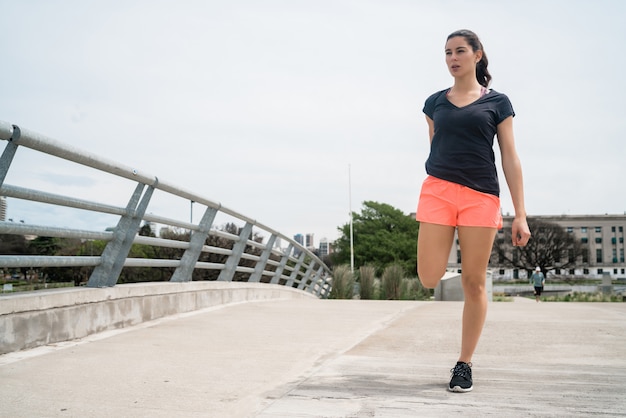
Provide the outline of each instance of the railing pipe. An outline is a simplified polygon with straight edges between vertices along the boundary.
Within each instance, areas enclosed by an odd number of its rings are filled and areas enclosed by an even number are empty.
[[[0,139],[5,140],[10,140],[13,134],[14,128],[13,130],[13,125],[7,122],[3,121],[0,120]]]
[[[2,255],[0,258],[0,267],[4,268],[9,267],[22,268],[45,267],[71,267],[96,266],[101,263],[101,257],[95,256],[20,256]]]

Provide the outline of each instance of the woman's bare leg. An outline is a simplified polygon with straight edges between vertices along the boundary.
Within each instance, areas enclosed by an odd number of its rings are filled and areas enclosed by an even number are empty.
[[[417,256],[418,274],[420,280],[424,287],[429,288],[435,288],[445,273],[454,237],[455,227],[421,222],[419,227]]]
[[[458,231],[459,241],[461,252],[462,282],[465,300],[464,305],[462,327],[462,341],[459,361],[470,363],[480,337],[486,317],[488,301],[485,286],[487,269],[494,239],[497,231],[495,228],[475,227],[467,227],[459,226]]]

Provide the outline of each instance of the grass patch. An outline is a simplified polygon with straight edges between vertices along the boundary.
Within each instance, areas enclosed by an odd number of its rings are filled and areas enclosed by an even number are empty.
[[[17,284],[13,283],[13,287],[11,291],[4,291],[1,286],[0,289],[5,294],[19,292],[34,291],[46,289],[61,288],[70,287],[74,287],[74,281],[70,282],[59,282],[41,283],[37,283],[29,284],[23,283]]]
[[[493,292],[492,299],[495,302],[511,302],[514,300],[513,297],[509,296],[506,296],[504,293],[498,292],[494,293]]]
[[[624,296],[620,295],[612,294],[606,294],[599,292],[594,293],[582,292],[574,292],[569,294],[561,296],[558,295],[554,296],[542,296],[539,300],[546,302],[624,302]]]

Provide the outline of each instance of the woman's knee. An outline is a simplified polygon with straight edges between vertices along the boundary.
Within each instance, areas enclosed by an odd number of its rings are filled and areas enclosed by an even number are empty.
[[[485,285],[486,277],[483,275],[473,275],[471,276],[462,276],[462,281],[465,297],[470,299],[475,298],[479,298],[485,295],[486,289],[486,283]]]
[[[436,288],[440,280],[438,279],[424,279],[421,275],[419,278],[421,283],[424,288],[428,289],[432,289]]]
[[[441,272],[423,269],[418,268],[418,276],[422,284],[425,288],[432,289],[436,288],[446,271]]]

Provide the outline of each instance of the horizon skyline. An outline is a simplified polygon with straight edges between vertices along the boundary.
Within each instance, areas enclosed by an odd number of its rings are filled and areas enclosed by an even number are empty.
[[[589,217],[626,217],[626,211],[623,213],[601,213],[557,214],[537,214],[528,216],[529,219],[536,217],[546,217],[550,218],[569,217],[573,218],[578,217],[582,218]],[[314,244],[312,248],[318,249],[323,239],[332,244],[341,237],[330,239],[324,236],[317,237],[317,233],[313,232],[301,233],[297,233],[290,236],[281,231],[276,231],[297,242],[296,236],[301,235],[304,241],[307,235],[312,235]],[[142,225],[146,223],[150,224],[151,226],[156,224],[158,228],[155,232],[156,236],[159,237],[162,229],[170,229],[182,231],[187,229],[182,227],[174,227],[167,225],[143,220]],[[4,220],[0,215],[0,221],[23,223],[28,223],[26,220],[12,217],[10,218],[7,216]],[[116,227],[116,225],[101,226],[100,231],[106,231]],[[6,198],[6,203],[5,208],[9,208],[9,201],[18,199],[2,196],[0,198]],[[226,223],[218,224],[213,223],[212,229],[217,229],[226,225]],[[406,213],[402,212],[407,216],[414,218],[415,212]],[[513,215],[506,213],[502,213],[502,217],[513,217]],[[261,231],[264,239],[266,239],[265,231]],[[66,224],[61,227],[70,228]],[[300,244],[308,248],[304,243]],[[241,215],[249,216],[249,214],[243,214]],[[41,225],[44,226],[53,226],[51,225]],[[270,224],[266,226],[272,227]],[[93,230],[98,232],[98,229]]]

